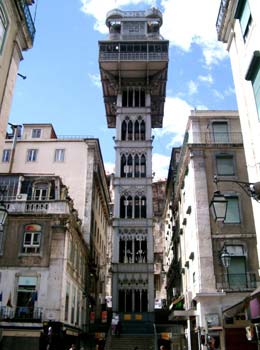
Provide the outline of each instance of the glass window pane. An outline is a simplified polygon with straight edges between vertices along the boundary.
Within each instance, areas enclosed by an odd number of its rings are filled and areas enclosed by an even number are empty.
[[[227,197],[228,202],[227,205],[227,209],[226,218],[224,222],[227,223],[240,223],[240,216],[239,209],[238,198],[236,197]]]
[[[228,130],[228,126],[227,122],[215,122],[212,124],[214,140],[217,143],[227,143],[229,140]]]
[[[217,156],[216,160],[217,162],[217,174],[220,175],[234,175],[234,171],[233,156],[225,155],[221,156]]]
[[[246,34],[248,27],[251,15],[249,6],[248,1],[246,1],[240,19],[240,23],[243,36]]]
[[[253,86],[254,93],[257,109],[259,119],[260,117],[260,66],[258,66],[258,70],[254,79],[252,82]]]

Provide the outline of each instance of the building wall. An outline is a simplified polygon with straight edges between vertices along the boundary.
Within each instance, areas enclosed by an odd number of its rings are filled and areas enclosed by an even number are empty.
[[[223,20],[224,26],[219,35],[219,39],[225,43],[230,56],[231,64],[233,75],[242,130],[245,150],[249,181],[253,183],[259,181],[260,177],[260,117],[257,112],[254,94],[251,81],[247,81],[245,78],[255,51],[259,50],[260,24],[260,16],[257,2],[253,0],[248,0],[249,5],[252,17],[252,21],[247,38],[244,41],[239,20],[234,19],[234,15],[237,1],[232,0],[228,8],[233,10],[229,10]],[[258,239],[258,254],[260,257],[260,252],[259,243],[260,239],[259,235],[260,231],[260,208],[258,202],[252,201],[254,213],[254,217]]]
[[[0,49],[0,74],[1,78],[0,83],[0,147],[2,147],[6,132],[7,124],[9,116],[15,84],[20,62],[23,58],[22,51],[26,50],[32,47],[33,41],[30,35],[29,37],[24,15],[18,12],[18,7],[16,6],[16,2],[9,0],[0,0],[0,6],[4,13],[7,22],[6,31],[2,46]]]

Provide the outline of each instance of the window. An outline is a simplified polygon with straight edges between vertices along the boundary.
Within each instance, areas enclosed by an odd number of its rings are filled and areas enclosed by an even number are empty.
[[[235,245],[233,246],[231,245],[226,247],[226,248],[228,252],[231,256],[230,264],[228,268],[228,287],[232,289],[237,289],[246,288],[247,286],[246,261],[246,257],[244,251],[244,247],[239,245]]]
[[[36,149],[28,149],[27,154],[27,162],[35,162],[37,158],[37,156],[38,150]]]
[[[226,197],[227,201],[228,201],[227,206],[226,218],[224,222],[225,223],[240,223],[240,215],[239,206],[238,197],[234,196],[232,197]]]
[[[234,175],[234,164],[233,155],[223,154],[221,154],[216,156],[216,161],[217,175],[224,176],[229,176]]]
[[[30,224],[25,226],[24,231],[22,253],[38,253],[40,252],[41,234],[41,226],[36,224]]]
[[[220,122],[213,122],[212,125],[214,141],[216,143],[228,143],[229,141],[228,127],[228,123],[219,121]]]
[[[252,18],[250,9],[249,5],[248,0],[240,0],[238,3],[237,10],[236,8],[235,18],[238,19],[239,19],[242,33],[244,39],[245,41],[247,37],[249,32],[252,21]]]
[[[11,150],[9,149],[4,149],[3,152],[2,158],[2,162],[9,162],[10,160]]]
[[[33,194],[32,199],[35,200],[48,200],[49,198],[50,189],[50,185],[51,184],[42,182],[44,183],[37,182],[39,183],[35,183],[33,187]]]
[[[41,136],[41,129],[37,128],[33,129],[32,130],[32,138],[40,138]]]
[[[245,79],[251,81],[252,85],[257,109],[258,117],[260,120],[260,51],[255,51],[252,59],[247,73]]]
[[[65,150],[66,149],[56,149],[55,152],[54,161],[57,162],[64,162]]]
[[[37,285],[37,277],[27,276],[20,276],[18,279],[17,299],[16,306],[16,317],[24,319],[25,318],[31,318],[35,317],[34,312],[34,305],[38,298],[36,287]]]
[[[5,10],[4,9],[2,4],[0,2],[0,54],[1,54],[3,47],[7,31],[8,25],[8,21]]]

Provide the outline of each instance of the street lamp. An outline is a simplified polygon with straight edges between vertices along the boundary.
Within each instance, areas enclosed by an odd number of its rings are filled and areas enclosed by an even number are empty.
[[[210,208],[214,218],[215,218],[215,221],[224,221],[226,217],[227,207],[227,202],[228,202],[224,195],[219,191],[215,191],[212,199],[210,203]]]
[[[234,183],[238,185],[248,196],[252,198],[258,202],[260,202],[260,182],[252,183],[250,183],[242,181],[227,179],[219,179],[215,174],[214,179],[214,180],[215,185],[216,183],[217,191],[214,192],[213,197],[210,203],[210,208],[214,217],[215,221],[224,221],[226,217],[227,207],[228,202],[224,194],[219,191],[218,188],[218,183],[221,182]]]
[[[230,265],[231,259],[231,255],[227,250],[225,244],[224,246],[220,252],[220,260],[223,266],[227,269]]]

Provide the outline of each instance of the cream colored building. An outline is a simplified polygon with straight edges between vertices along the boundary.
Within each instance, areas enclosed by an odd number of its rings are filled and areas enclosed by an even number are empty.
[[[22,52],[32,47],[33,45],[35,30],[33,19],[31,15],[29,6],[31,6],[34,1],[28,0],[0,0],[0,80],[0,148],[1,148],[5,137],[12,100],[14,88],[20,62],[23,58]]]
[[[252,0],[226,0],[221,2],[217,23],[218,39],[224,43],[229,53],[231,62],[239,112],[244,143],[248,173],[250,182],[254,183],[260,181],[260,46],[259,42],[260,38],[260,14],[258,1]],[[254,213],[254,217],[258,241],[258,254],[260,257],[260,205],[256,201],[252,201]]]
[[[168,286],[168,291],[172,296],[170,307],[170,319],[177,321],[184,326],[189,350],[204,349],[203,338],[210,336],[215,338],[222,350],[235,350],[234,344],[240,343],[241,349],[251,349],[251,344],[245,339],[245,327],[251,324],[247,319],[246,312],[242,302],[239,310],[235,309],[233,313],[225,312],[228,308],[242,301],[249,296],[259,283],[258,268],[258,260],[256,246],[256,237],[251,200],[243,190],[236,184],[228,181],[243,178],[246,182],[248,177],[238,113],[234,111],[193,111],[189,118],[183,145],[175,166],[173,206],[174,226],[170,239],[173,243],[173,259],[169,269],[167,277],[172,282]],[[219,179],[218,189],[225,194],[228,201],[226,218],[224,222],[215,221],[209,210],[210,202],[216,189],[213,180],[215,173]],[[221,261],[221,256],[226,250],[229,254],[231,259],[228,267],[224,267]]]
[[[0,173],[7,174],[54,175],[59,176],[66,187],[68,191],[67,196],[73,200],[74,207],[79,217],[82,222],[81,227],[85,243],[88,245],[90,253],[89,266],[91,272],[89,277],[90,295],[90,299],[96,301],[95,313],[98,318],[101,305],[105,303],[107,279],[109,267],[109,262],[107,256],[107,234],[109,233],[110,217],[109,208],[110,198],[105,171],[98,139],[90,138],[58,138],[51,124],[24,124],[22,135],[15,140],[12,134],[7,136],[1,158],[0,167]],[[24,201],[28,199],[24,194]]]

